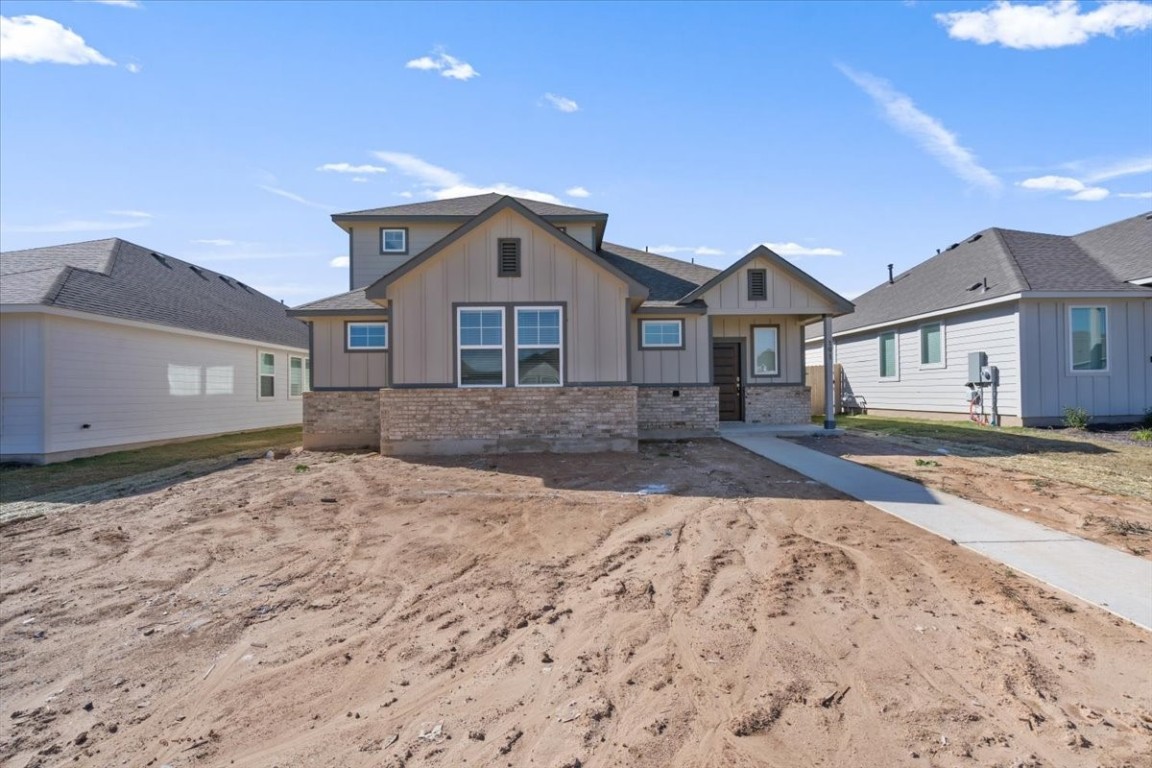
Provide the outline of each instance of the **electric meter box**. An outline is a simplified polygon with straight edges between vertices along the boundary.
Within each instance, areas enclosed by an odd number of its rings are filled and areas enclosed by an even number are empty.
[[[983,369],[988,366],[987,355],[985,352],[970,352],[968,355],[968,383],[979,385],[984,381],[981,374]]]

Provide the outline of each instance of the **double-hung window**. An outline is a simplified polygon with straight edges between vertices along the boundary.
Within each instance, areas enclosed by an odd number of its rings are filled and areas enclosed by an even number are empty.
[[[640,349],[684,349],[683,333],[684,329],[684,321],[679,319],[672,320],[640,320]]]
[[[879,334],[879,374],[881,379],[894,379],[898,377],[898,365],[897,334],[893,331]]]
[[[925,368],[944,367],[945,362],[944,353],[944,327],[942,323],[936,322],[920,326],[920,365]]]
[[[406,228],[381,228],[381,253],[386,254],[406,254],[408,249],[407,242],[407,236],[408,232]]]
[[[258,389],[258,397],[262,399],[275,397],[275,354],[267,352],[259,352],[259,367],[258,376],[259,380]]]
[[[779,328],[775,326],[752,326],[753,354],[753,376],[779,376]]]
[[[1069,335],[1071,371],[1108,371],[1107,338],[1107,308],[1103,306],[1082,307],[1070,307],[1069,314]]]
[[[388,346],[388,322],[347,322],[346,327],[346,351],[371,351],[386,350]]]
[[[289,380],[288,385],[289,389],[288,393],[289,397],[299,397],[308,390],[309,359],[305,357],[293,356],[289,356]]]
[[[562,382],[562,345],[561,310],[557,307],[517,307],[516,311],[516,385],[528,387],[537,386],[560,386]]]
[[[504,330],[505,312],[503,307],[467,308],[457,309],[458,359],[458,385],[462,387],[499,387],[505,385],[505,334]]]

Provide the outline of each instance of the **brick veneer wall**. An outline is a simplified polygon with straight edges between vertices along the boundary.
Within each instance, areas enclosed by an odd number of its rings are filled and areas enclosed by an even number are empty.
[[[717,434],[719,405],[718,387],[706,386],[678,387],[674,386],[638,387],[637,402],[639,434],[643,438],[670,438],[713,435]]]
[[[323,450],[367,447],[378,448],[380,439],[379,402],[379,391],[334,391],[308,392],[304,394],[303,411],[303,444],[305,449]]]
[[[386,455],[451,454],[493,452],[583,452],[607,450],[635,451],[637,438],[637,394],[634,386],[519,388],[383,389],[380,393],[380,451]]]
[[[750,386],[745,388],[745,421],[753,423],[776,424],[808,424],[811,419],[811,402],[810,387],[802,385],[789,386]]]

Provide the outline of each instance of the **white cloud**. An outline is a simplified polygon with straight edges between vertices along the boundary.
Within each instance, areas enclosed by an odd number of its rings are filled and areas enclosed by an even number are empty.
[[[786,242],[780,243],[766,242],[762,244],[777,254],[783,256],[842,256],[843,252],[837,249],[826,247],[814,247],[804,246],[794,242]]]
[[[142,66],[136,63],[130,63],[125,65],[125,68],[129,73],[136,74],[140,73],[142,70]]]
[[[410,199],[414,197],[413,193],[409,191],[403,191],[395,194],[400,197]]]
[[[1082,13],[1076,0],[1060,0],[1039,5],[999,1],[983,10],[941,13],[934,15],[937,21],[947,27],[949,36],[955,39],[972,41],[984,45],[996,43],[1004,47],[1025,50],[1055,48],[1083,44],[1092,37],[1102,35],[1114,37],[1121,32],[1134,32],[1152,28],[1152,5],[1130,0],[1103,3],[1087,13]]]
[[[424,71],[438,71],[442,77],[464,81],[479,76],[478,72],[469,64],[446,53],[442,47],[437,47],[431,56],[425,56],[408,61],[404,67]]]
[[[141,7],[139,0],[82,0],[91,3],[125,8],[136,9]]]
[[[228,239],[212,238],[208,239],[196,239],[191,241],[192,243],[210,245],[217,247],[231,247],[237,245],[236,241]]]
[[[339,256],[329,260],[329,266],[335,268],[347,268],[350,264],[350,257],[346,256]]]
[[[1152,173],[1152,157],[1139,157],[1120,161],[1098,169],[1084,176],[1087,182],[1092,183],[1132,175],[1138,175],[1146,173]]]
[[[34,15],[10,17],[0,16],[0,60],[11,60],[32,63],[44,62],[74,65],[96,64],[114,66],[115,62],[86,44],[83,38],[57,21]]]
[[[48,233],[109,232],[146,227],[150,225],[151,215],[140,212],[121,212],[109,211],[110,215],[123,217],[116,219],[69,219],[42,224],[18,225],[0,224],[0,230],[13,233]]]
[[[566,190],[565,194],[570,197],[575,198],[587,198],[591,196],[591,193],[585,188],[581,186],[576,186]]]
[[[1117,197],[1123,198],[1140,199],[1152,199],[1152,191],[1148,192],[1130,193],[1117,193]]]
[[[361,183],[365,183],[369,181],[369,179],[365,177],[360,177],[358,176],[351,179],[352,182]]]
[[[265,191],[309,207],[327,211],[331,211],[331,206],[309,200],[299,195],[283,189],[270,185],[260,184],[259,188]]]
[[[112,215],[132,218],[137,219],[149,219],[154,218],[153,214],[138,210],[111,210],[106,212]]]
[[[492,193],[507,195],[557,204],[562,204],[561,200],[553,194],[517,186],[501,182],[487,185],[475,185],[470,183],[460,174],[427,162],[416,156],[404,153],[385,151],[378,151],[371,153],[378,159],[393,167],[402,174],[414,178],[424,189],[425,193],[435,199],[443,199]]]
[[[837,65],[841,72],[869,95],[884,111],[886,117],[898,130],[916,140],[924,150],[935,157],[943,165],[963,180],[991,191],[998,191],[1003,185],[997,176],[979,164],[972,152],[959,144],[956,135],[949,131],[935,118],[921,111],[908,96],[894,89],[889,82],[864,72],[857,72],[845,66]]]
[[[726,253],[722,250],[706,246],[694,246],[657,245],[651,248],[653,252],[664,255],[669,255],[677,253],[688,253],[699,256],[721,256]]]
[[[545,93],[544,97],[556,110],[566,113],[573,113],[579,111],[579,106],[577,102],[569,98],[549,93]]]
[[[316,171],[363,175],[366,174],[381,174],[387,172],[387,168],[368,164],[355,165],[342,162],[340,163],[326,163],[316,168]]]
[[[1109,190],[1101,187],[1095,187],[1089,186],[1077,179],[1063,176],[1048,175],[1046,176],[1027,179],[1017,184],[1022,188],[1035,190],[1074,193],[1064,199],[1080,201],[1096,201],[1101,200],[1109,196]]]

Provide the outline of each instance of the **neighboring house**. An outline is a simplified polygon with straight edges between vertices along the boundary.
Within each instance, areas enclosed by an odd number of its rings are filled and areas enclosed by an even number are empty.
[[[635,449],[637,437],[714,434],[721,420],[769,423],[808,423],[811,403],[803,362],[803,324],[851,311],[853,305],[764,247],[757,248],[724,272],[604,242],[607,214],[493,194],[336,214],[332,220],[348,233],[352,291],[295,308],[291,314],[310,323],[313,388],[305,400],[305,446],[320,448],[376,445],[385,454],[534,450]]]
[[[1047,425],[1060,424],[1065,407],[1085,408],[1096,421],[1137,421],[1152,404],[1152,214],[1143,214],[1071,237],[994,228],[984,230],[855,299],[856,312],[832,322],[836,361],[842,366],[845,400],[872,413],[968,415],[968,354],[985,351],[989,365],[999,369],[998,408],[1004,424]],[[809,329],[809,363],[816,364],[824,338],[819,329]]]
[[[0,460],[44,463],[170,440],[300,423],[309,367],[306,325],[287,316],[284,305],[233,279],[119,239],[107,240],[0,253]]]

